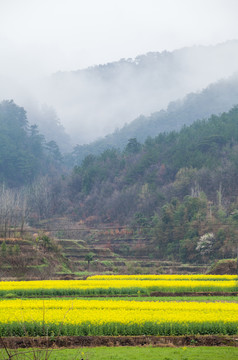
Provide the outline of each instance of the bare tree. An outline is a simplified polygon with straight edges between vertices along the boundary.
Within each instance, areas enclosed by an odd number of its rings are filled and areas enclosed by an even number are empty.
[[[15,231],[20,228],[21,234],[24,230],[24,227],[29,215],[31,210],[29,206],[29,202],[28,200],[29,196],[29,192],[27,188],[15,189],[6,188],[4,184],[0,189],[0,230],[1,234],[5,237],[9,236],[10,238],[11,233]]]
[[[48,176],[44,176],[39,178],[33,183],[29,189],[28,205],[37,216],[38,217],[38,221],[45,218],[49,217],[51,214],[52,198],[52,194],[51,187],[52,189],[51,181]]]

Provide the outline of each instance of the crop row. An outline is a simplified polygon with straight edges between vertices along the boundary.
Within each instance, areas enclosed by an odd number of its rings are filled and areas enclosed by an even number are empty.
[[[238,289],[237,281],[231,280],[216,281],[208,280],[204,281],[198,280],[116,280],[47,280],[43,281],[30,281],[8,282],[0,282],[0,297],[10,293],[20,296],[40,296],[48,295],[52,296],[61,295],[78,295],[82,296],[89,295],[122,295],[126,294],[133,295],[140,293],[143,294],[148,294],[153,291],[166,292],[236,292]]]
[[[184,323],[165,323],[145,322],[142,324],[123,324],[119,322],[111,322],[98,325],[88,322],[79,325],[69,324],[58,325],[53,323],[48,323],[47,325],[37,322],[30,322],[20,323],[16,322],[6,325],[0,323],[0,336],[44,336],[46,335],[53,339],[56,336],[127,336],[150,335],[168,336],[191,335],[211,335],[215,334],[236,335],[238,328],[237,324],[220,322],[211,322],[200,323],[192,322],[188,324]]]
[[[37,300],[2,300],[0,303],[0,336],[7,336],[27,335],[31,336],[42,335],[47,332],[50,336],[57,335],[139,335],[143,334],[160,335],[203,334],[238,334],[238,304],[234,303],[160,302],[111,301],[89,300]]]

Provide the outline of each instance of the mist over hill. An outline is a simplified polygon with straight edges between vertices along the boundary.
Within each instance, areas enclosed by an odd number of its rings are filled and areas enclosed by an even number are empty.
[[[43,104],[36,94],[36,89],[41,88],[39,81],[40,79],[28,82],[28,78],[24,83],[10,76],[0,76],[0,102],[12,100],[19,105],[23,107],[27,114],[27,120],[30,125],[37,125],[39,132],[44,135],[46,141],[56,141],[62,153],[73,151],[72,150],[72,145],[70,136],[66,131],[55,109],[50,104],[47,100]]]
[[[120,128],[142,114],[147,116],[154,112],[166,108],[170,102],[182,98],[192,92],[200,91],[212,83],[229,76],[238,71],[237,57],[238,53],[238,41],[230,41],[214,46],[196,46],[179,49],[172,52],[165,51],[161,52],[152,52],[138,56],[134,59],[122,59],[116,62],[95,66],[82,70],[56,73],[40,85],[37,97],[43,102],[53,106],[67,131],[71,136],[75,144],[81,144],[88,143]]]
[[[137,123],[145,121],[143,116],[147,117],[154,113],[172,106],[171,103],[183,98],[190,93],[201,91],[210,84],[229,77],[238,71],[238,64],[236,60],[238,56],[238,41],[234,40],[213,46],[193,46],[172,51],[152,52],[138,56],[134,59],[126,59],[102,65],[98,65],[81,70],[65,72],[58,72],[51,76],[43,78],[36,75],[32,79],[29,74],[23,74],[21,79],[14,78],[13,74],[0,75],[0,101],[13,99],[15,103],[23,107],[27,112],[29,123],[38,125],[40,131],[48,141],[53,140],[57,142],[62,152],[70,152],[72,145],[89,143],[99,139],[120,129],[120,134],[126,131],[125,139],[122,144],[110,140],[115,146],[124,146],[129,137],[136,136],[142,142],[144,136],[135,134],[133,128],[136,124],[132,123],[132,130],[130,126],[132,121],[140,117]],[[203,114],[199,111],[197,118],[209,116],[211,112]],[[231,101],[226,108],[221,107],[221,111],[226,110],[235,103]],[[145,130],[146,136],[150,134]]]
[[[79,145],[75,147],[73,155],[73,162],[78,165],[89,154],[97,155],[107,149],[114,148],[122,149],[127,145],[129,138],[136,138],[139,142],[143,143],[149,136],[153,137],[163,132],[168,132],[174,130],[180,130],[185,125],[189,125],[198,119],[208,118],[213,114],[217,115],[226,111],[238,103],[238,73],[226,79],[219,81],[210,85],[201,92],[191,93],[186,96],[182,99],[172,102],[170,102],[166,110],[161,110],[152,114],[148,117],[144,116],[140,116],[119,130],[87,145]]]

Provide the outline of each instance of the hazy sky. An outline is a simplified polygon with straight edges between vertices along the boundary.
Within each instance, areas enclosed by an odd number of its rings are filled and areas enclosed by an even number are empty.
[[[101,63],[109,62],[123,58],[133,57],[151,51],[171,50],[185,46],[214,44],[231,39],[238,39],[238,27],[237,23],[238,5],[238,0],[0,0],[0,74],[37,76],[63,70],[74,70]]]

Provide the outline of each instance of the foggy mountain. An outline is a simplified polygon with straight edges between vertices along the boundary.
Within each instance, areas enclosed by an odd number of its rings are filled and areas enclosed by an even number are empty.
[[[82,70],[67,72],[59,72],[46,79],[37,90],[37,97],[41,103],[46,103],[54,107],[65,128],[72,138],[75,144],[87,143],[113,132],[116,128],[120,128],[142,114],[149,115],[154,112],[166,108],[170,102],[182,98],[190,92],[200,91],[212,83],[229,76],[238,71],[238,41],[234,40],[213,46],[196,46],[179,49],[172,52],[153,52],[138,56],[134,59],[122,59],[116,62],[95,66]]]
[[[40,105],[34,102],[27,103],[27,113],[30,124],[35,124],[38,126],[39,132],[43,134],[47,142],[52,140],[55,141],[58,145],[62,153],[66,153],[72,151],[72,147],[71,140],[70,136],[66,133],[65,129],[60,120],[56,112],[53,107],[46,105],[47,104]]]
[[[170,102],[166,110],[161,110],[152,114],[148,117],[144,116],[140,116],[119,130],[87,145],[79,145],[75,147],[74,154],[74,163],[79,164],[89,154],[97,155],[109,148],[116,148],[123,149],[127,144],[129,138],[136,138],[139,142],[143,143],[148,136],[154,137],[162,132],[167,132],[175,130],[180,130],[185,124],[188,125],[199,119],[207,118],[214,114],[219,114],[227,111],[234,106],[238,104],[238,73],[225,80],[224,79],[210,85],[201,92],[191,93],[187,95],[182,99],[172,102]]]
[[[30,125],[37,125],[39,132],[44,135],[47,142],[52,140],[56,142],[63,153],[72,151],[71,137],[67,133],[58,116],[55,109],[49,105],[49,100],[42,104],[39,98],[37,98],[35,89],[39,89],[41,81],[26,81],[24,83],[10,76],[0,76],[0,102],[4,100],[13,100],[27,111],[27,118]]]
[[[85,144],[102,138],[106,135],[114,132],[125,133],[124,140],[110,140],[113,146],[124,146],[129,138],[136,136],[141,141],[151,133],[145,129],[138,134],[133,129],[138,124],[144,122],[143,118],[168,107],[170,102],[175,102],[192,92],[201,91],[210,84],[222,79],[227,78],[238,71],[238,39],[213,46],[196,46],[179,49],[172,52],[153,52],[138,56],[134,59],[123,59],[119,61],[87,68],[82,70],[67,72],[58,72],[49,77],[41,78],[31,78],[25,73],[25,80],[17,80],[11,75],[0,75],[0,101],[9,99],[13,99],[18,105],[24,107],[30,124],[37,124],[41,133],[45,136],[47,141],[53,140],[57,142],[62,152],[71,152],[71,144]],[[223,109],[217,111],[224,111],[238,101],[233,101],[233,94],[231,94],[231,102]],[[195,113],[196,118],[210,115],[211,111],[207,113]],[[134,123],[130,123],[137,118],[141,119]],[[104,150],[104,139],[103,141],[102,150]],[[145,131],[145,137],[141,133]]]

